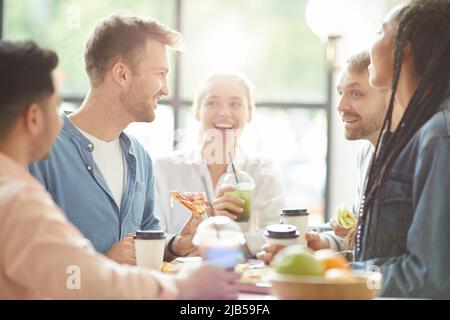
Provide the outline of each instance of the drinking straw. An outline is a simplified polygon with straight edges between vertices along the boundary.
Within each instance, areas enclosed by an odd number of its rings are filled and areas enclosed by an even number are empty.
[[[237,184],[239,184],[239,182],[237,174],[233,161],[231,154],[231,152],[228,153],[230,160],[231,164],[235,179]]]

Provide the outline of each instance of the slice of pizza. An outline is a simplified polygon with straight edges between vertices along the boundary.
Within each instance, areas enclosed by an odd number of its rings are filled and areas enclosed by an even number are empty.
[[[204,192],[198,192],[176,191],[171,191],[171,203],[173,206],[173,199],[179,202],[191,211],[195,218],[200,218],[206,211],[208,200],[207,202],[206,196]]]

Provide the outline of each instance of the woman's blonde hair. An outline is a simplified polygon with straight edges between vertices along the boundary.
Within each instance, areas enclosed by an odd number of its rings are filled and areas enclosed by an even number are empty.
[[[246,93],[249,110],[250,118],[255,108],[255,104],[253,96],[253,86],[246,76],[241,73],[235,72],[215,71],[217,72],[212,72],[205,76],[200,82],[197,88],[196,93],[194,99],[192,108],[194,115],[198,115],[202,103],[205,97],[208,88],[210,84],[219,79],[232,80],[237,82],[242,85]]]

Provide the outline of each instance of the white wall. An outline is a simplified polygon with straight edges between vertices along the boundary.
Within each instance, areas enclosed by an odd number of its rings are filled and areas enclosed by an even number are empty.
[[[343,203],[349,207],[353,204],[358,176],[356,168],[356,155],[362,143],[361,141],[348,141],[344,138],[343,131],[343,126],[336,108],[337,104],[336,85],[340,69],[338,67],[334,74],[333,96],[332,105],[331,140],[330,155],[331,159],[330,176],[330,193],[329,201],[330,215],[334,214],[337,205]],[[388,4],[387,1],[377,0],[359,0],[354,2],[360,4],[361,15],[367,18],[358,22],[355,28],[338,40],[337,50],[336,65],[340,66],[344,65],[348,57],[364,49],[369,49],[383,18],[392,5]]]
[[[330,211],[329,216],[334,214],[336,206],[340,204],[345,204],[349,209],[352,205],[354,200],[356,187],[358,179],[358,174],[356,164],[356,155],[362,143],[361,141],[349,141],[344,138],[343,127],[340,117],[335,107],[333,107],[332,110],[331,134],[330,159],[330,190],[329,199],[330,203],[329,208]],[[335,106],[338,97],[334,96],[333,106]]]

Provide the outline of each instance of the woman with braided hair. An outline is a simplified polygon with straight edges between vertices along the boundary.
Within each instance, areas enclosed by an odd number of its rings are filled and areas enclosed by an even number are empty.
[[[377,265],[383,275],[381,295],[399,297],[450,298],[450,243],[447,236],[450,231],[450,0],[413,0],[393,9],[386,17],[378,38],[371,48],[370,82],[377,87],[392,88],[392,96],[376,148],[363,198],[357,229],[354,268],[370,269]],[[392,111],[395,100],[406,109],[397,129],[391,133]]]

